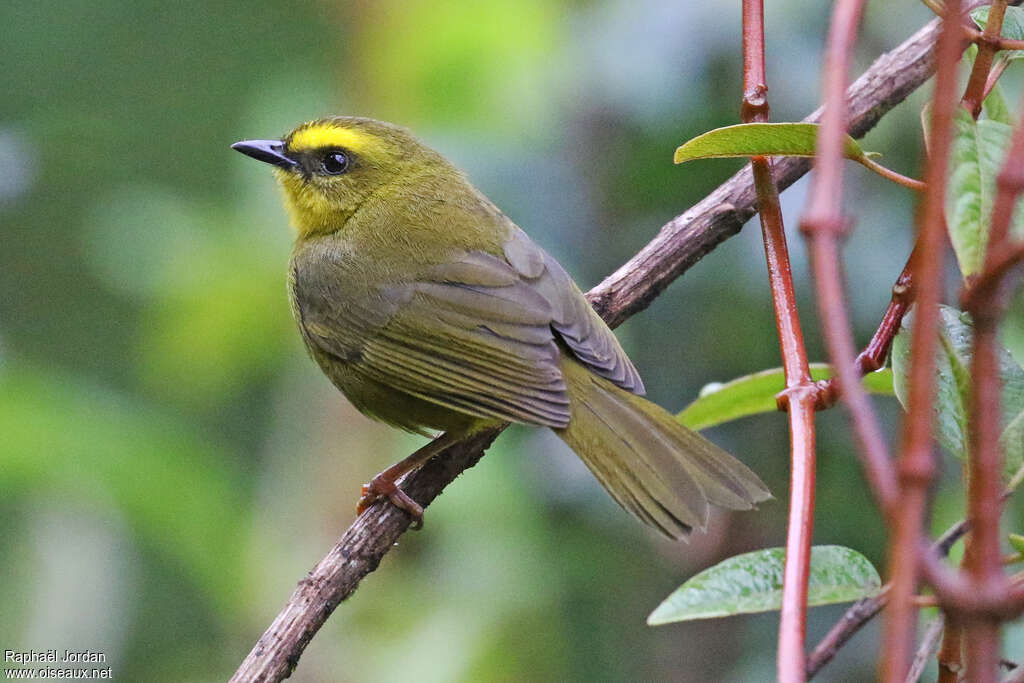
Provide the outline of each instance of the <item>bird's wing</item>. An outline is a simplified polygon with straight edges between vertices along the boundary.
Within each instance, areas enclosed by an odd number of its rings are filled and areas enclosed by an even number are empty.
[[[450,261],[427,270],[412,281],[381,288],[379,311],[388,310],[387,320],[364,337],[359,353],[358,371],[379,382],[412,395],[475,416],[561,428],[567,426],[570,415],[568,394],[561,368],[558,338],[591,370],[632,391],[642,392],[639,376],[614,337],[563,269],[516,227],[502,258],[482,251],[463,252]],[[337,333],[319,334],[344,325],[341,320],[305,320],[312,341],[329,353],[336,353]]]
[[[635,367],[623,350],[613,332],[593,309],[575,283],[558,262],[539,247],[521,230],[514,227],[511,235],[504,247],[505,257],[522,279],[551,304],[553,314],[551,326],[576,357],[591,370],[626,390],[639,395],[644,394],[644,385]]]

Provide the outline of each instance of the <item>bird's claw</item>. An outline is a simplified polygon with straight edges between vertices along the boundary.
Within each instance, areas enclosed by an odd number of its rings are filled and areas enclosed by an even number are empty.
[[[416,502],[401,489],[395,481],[377,476],[368,483],[363,485],[361,491],[362,496],[357,504],[357,515],[361,515],[368,507],[381,498],[387,498],[396,507],[403,510],[413,518],[412,527],[417,530],[423,527],[423,507]]]

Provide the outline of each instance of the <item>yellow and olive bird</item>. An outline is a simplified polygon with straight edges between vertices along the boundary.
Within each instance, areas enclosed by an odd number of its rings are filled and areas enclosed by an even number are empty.
[[[709,504],[740,511],[770,497],[765,485],[746,466],[699,435],[681,426],[671,414],[643,398],[643,381],[615,337],[559,263],[537,245],[445,159],[396,125],[363,118],[331,117],[303,124],[280,140],[247,140],[233,144],[235,150],[273,166],[297,237],[289,265],[288,285],[293,314],[309,352],[329,379],[364,415],[425,436],[437,430],[448,434],[371,480],[358,508],[384,496],[420,521],[423,509],[397,486],[400,477],[426,462],[445,445],[478,431],[511,422],[549,427],[571,447],[622,507],[671,539],[706,525]]]

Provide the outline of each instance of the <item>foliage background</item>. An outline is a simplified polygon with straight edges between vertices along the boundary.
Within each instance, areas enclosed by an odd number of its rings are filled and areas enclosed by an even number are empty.
[[[279,135],[303,120],[329,113],[363,114],[406,124],[467,171],[477,184],[588,288],[628,258],[663,224],[739,168],[736,159],[671,166],[673,147],[707,129],[736,121],[740,91],[739,4],[608,0],[359,0],[354,2],[42,0],[0,4],[0,197],[0,649],[88,648],[105,652],[118,680],[215,681],[226,679],[300,579],[351,521],[359,483],[416,447],[417,440],[368,421],[352,410],[307,359],[289,316],[283,285],[291,236],[268,170],[227,149],[236,139]],[[785,518],[787,437],[784,417],[770,414],[712,430],[709,435],[760,472],[777,497],[757,513],[714,517],[709,533],[682,547],[663,542],[621,512],[552,434],[514,428],[428,511],[425,531],[409,535],[314,640],[293,681],[670,680],[764,681],[774,662],[775,614],[647,629],[643,619],[682,579],[730,554],[783,543]],[[703,261],[620,331],[620,338],[645,377],[651,399],[679,410],[703,385],[780,364],[758,230],[754,223]],[[851,166],[849,206],[860,218],[845,251],[859,340],[867,340],[910,245],[910,209],[906,193]],[[821,415],[819,509],[814,542],[850,545],[884,567],[882,528],[856,464],[842,413]],[[774,120],[796,120],[816,106],[826,5],[788,0],[768,7],[768,64]],[[864,148],[885,151],[887,164],[910,174],[919,170],[918,111],[924,95],[916,94],[870,134]],[[870,4],[857,69],[902,40],[930,17],[924,6]],[[873,628],[858,636],[820,680],[870,680],[878,634]],[[794,237],[792,246],[810,352],[822,359],[802,244]],[[961,514],[955,464],[948,464],[933,523],[942,528]],[[822,635],[840,608],[812,611],[810,641]],[[783,195],[788,224],[794,227],[806,184]],[[1024,636],[1011,629],[1007,646],[1010,658],[1024,658]],[[881,399],[891,428],[898,421],[897,403]]]

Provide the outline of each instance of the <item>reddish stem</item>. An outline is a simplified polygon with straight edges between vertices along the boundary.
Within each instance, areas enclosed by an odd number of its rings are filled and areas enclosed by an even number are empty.
[[[1001,388],[997,334],[997,325],[1001,315],[1000,289],[1006,271],[1006,254],[1013,254],[1009,229],[1017,197],[1024,188],[1024,121],[1015,132],[1007,158],[997,178],[997,193],[994,201],[983,273],[964,299],[974,323],[974,338],[972,354],[969,444],[970,470],[968,489],[968,509],[973,525],[971,553],[965,557],[964,566],[972,585],[979,591],[1006,584],[1000,548],[999,525],[1002,508],[1002,452],[999,440],[1001,429]],[[997,681],[999,664],[999,618],[977,615],[965,623],[967,667],[972,679],[984,683]]]
[[[856,368],[861,376],[878,370],[883,366],[894,338],[899,331],[903,318],[913,303],[914,298],[913,279],[913,264],[917,251],[916,246],[892,288],[891,298],[876,331],[867,345],[856,358]],[[832,406],[838,398],[838,386],[834,378],[818,382],[819,391],[817,407],[820,410]]]
[[[770,159],[756,156],[752,162],[769,277],[786,381],[786,390],[779,396],[780,406],[789,409],[791,449],[791,488],[778,653],[778,680],[787,682],[805,680],[805,654],[807,595],[814,502],[815,448],[814,406],[815,392],[809,370],[803,335],[799,320],[787,245],[777,188],[772,177]],[[763,0],[743,0],[743,95],[741,115],[744,122],[767,121],[769,114],[764,56]]]
[[[968,40],[980,45],[987,43],[991,45],[998,51],[1011,50],[1024,50],[1024,40],[1017,40],[1000,37],[986,38],[982,32],[970,26],[964,26],[963,30]]]
[[[896,500],[896,482],[880,427],[872,410],[854,361],[856,353],[846,307],[839,261],[838,239],[846,227],[841,212],[842,176],[843,169],[842,148],[847,114],[844,96],[850,56],[863,6],[863,0],[838,0],[834,6],[825,57],[824,108],[815,164],[815,177],[811,195],[801,221],[801,229],[809,239],[812,265],[816,283],[818,305],[830,358],[835,369],[838,386],[852,417],[852,424],[865,471],[875,497],[888,515]]]
[[[967,86],[961,101],[963,105],[972,115],[976,119],[980,114],[984,97],[989,74],[997,47],[993,42],[1000,37],[1003,20],[1007,5],[1006,0],[993,0],[990,8],[987,22],[982,35],[982,39],[978,44],[978,50]]]
[[[963,667],[962,662],[962,630],[959,624],[951,618],[947,618],[941,646],[937,655],[938,674],[937,683],[957,683]]]
[[[787,530],[786,557],[783,579],[783,599],[780,620],[778,663],[778,681],[806,681],[806,657],[805,653],[807,598],[815,492],[815,458],[814,391],[806,384],[788,392],[791,448],[790,506]]]
[[[889,569],[893,586],[888,617],[886,621],[881,676],[884,681],[894,682],[903,680],[910,662],[917,614],[911,600],[918,577],[917,546],[921,536],[928,488],[935,471],[932,450],[932,409],[934,394],[934,365],[939,315],[938,303],[941,295],[945,224],[943,210],[955,98],[956,68],[960,53],[960,0],[946,0],[946,12],[936,50],[937,72],[932,111],[930,150],[925,177],[927,188],[919,216],[918,255],[915,266],[918,305],[912,327],[912,346],[915,351],[911,359],[908,396],[908,414],[904,424],[903,445],[899,466],[901,501],[895,520],[895,532],[890,540]]]
[[[901,681],[909,664],[917,613],[911,602],[918,575],[916,546],[921,534],[928,487],[935,467],[932,457],[932,402],[934,395],[934,356],[936,344],[935,332],[938,322],[938,303],[941,292],[941,273],[944,232],[943,203],[953,113],[956,63],[959,56],[959,0],[946,4],[947,10],[937,48],[937,80],[932,112],[931,152],[926,173],[927,190],[925,194],[918,239],[919,255],[916,269],[918,310],[914,320],[912,335],[913,354],[910,369],[908,409],[899,468],[902,502],[896,518],[896,528],[890,544],[889,562],[893,588],[884,641],[885,645],[881,674],[884,681]]]

